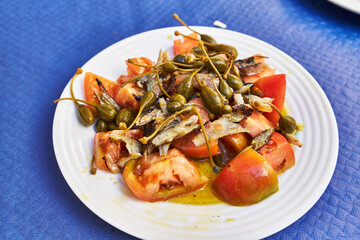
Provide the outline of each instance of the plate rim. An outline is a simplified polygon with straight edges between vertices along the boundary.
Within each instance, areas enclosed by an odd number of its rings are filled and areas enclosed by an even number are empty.
[[[222,29],[205,26],[191,26],[196,29],[216,29],[216,31],[224,31],[230,34],[238,34],[249,40],[260,41],[266,48],[270,48],[285,57],[291,61],[291,65],[295,64],[297,68],[301,69],[311,81],[310,81],[320,93],[323,100],[331,107],[330,112],[331,118],[330,122],[334,131],[336,137],[334,138],[336,149],[334,158],[336,159],[328,170],[331,172],[327,177],[325,186],[320,189],[317,195],[312,197],[311,201],[304,207],[301,209],[306,209],[293,216],[288,222],[279,226],[275,225],[274,230],[272,230],[270,234],[267,231],[261,238],[270,236],[286,228],[295,222],[309,211],[318,201],[326,190],[329,185],[335,170],[337,162],[339,149],[339,136],[337,123],[334,111],[331,104],[324,91],[316,80],[304,67],[288,54],[276,47],[262,40],[246,34],[228,29]],[[58,166],[66,182],[79,200],[91,211],[103,220],[117,229],[130,235],[136,237],[147,238],[138,232],[130,231],[123,227],[119,227],[107,219],[108,217],[95,209],[91,203],[85,201],[80,195],[76,188],[66,175],[68,175],[58,159],[60,155],[55,145],[57,141],[55,138],[56,133],[55,124],[55,119],[58,113],[58,105],[57,105],[54,113],[52,135],[53,147]],[[81,68],[85,68],[96,58],[104,54],[105,54],[117,45],[126,40],[128,41],[144,34],[147,34],[158,31],[167,31],[174,30],[185,29],[185,27],[179,26],[171,26],[173,27],[158,28],[135,34],[120,40],[112,44],[96,54],[87,61]],[[60,96],[64,94],[70,81],[69,79]]]

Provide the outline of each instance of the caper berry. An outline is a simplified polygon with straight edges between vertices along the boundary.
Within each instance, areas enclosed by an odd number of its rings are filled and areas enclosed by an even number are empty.
[[[216,44],[218,45],[214,45],[210,48],[213,48],[211,49],[217,52],[225,52],[231,55],[233,59],[237,59],[236,58],[238,54],[237,50],[233,47],[228,45],[222,44]]]
[[[112,107],[109,105],[105,104],[101,104],[96,107],[96,109],[100,119],[102,119],[107,122],[111,122],[114,121],[117,115],[117,110]]]
[[[177,63],[181,63],[185,64],[189,63],[189,60],[188,55],[184,54],[178,54],[178,55],[174,57],[172,61]]]
[[[185,97],[186,101],[187,100],[191,97],[193,90],[193,77],[191,74],[190,76],[183,80],[178,86],[175,93],[180,94]]]
[[[196,47],[192,48],[192,53],[193,51],[196,55],[203,56],[204,54],[203,50],[198,46],[194,46]],[[207,49],[204,45],[205,51],[207,51]]]
[[[181,108],[182,110],[184,106],[185,105],[180,102],[174,101],[169,103],[168,102],[167,108],[168,112],[173,113],[174,113],[181,110]]]
[[[233,93],[233,92],[229,85],[222,79],[221,79],[219,83],[219,87],[218,88],[220,92],[226,99],[230,99],[232,97]]]
[[[232,74],[228,74],[227,77],[226,82],[227,80],[228,85],[236,91],[236,90],[240,89],[244,85],[241,79],[237,77],[238,76]]]
[[[228,65],[227,61],[223,58],[218,56],[213,56],[215,57],[210,57],[210,61],[211,60],[213,64],[219,72],[219,73],[223,73],[227,70],[228,66]],[[205,64],[205,67],[209,69],[210,71],[214,71],[214,70],[211,64],[207,61]]]
[[[129,126],[133,121],[135,117],[133,113],[130,109],[124,108],[118,112],[118,113],[115,120],[117,127],[122,122],[126,124],[126,126]]]
[[[95,124],[95,130],[97,133],[100,132],[104,132],[108,131],[108,123],[105,121],[101,119],[98,119]]]
[[[163,66],[163,70],[167,73],[172,73],[178,70],[178,68],[173,64],[169,62],[165,63]]]
[[[208,35],[204,34],[200,34],[200,37],[203,42],[205,42],[215,45],[217,44],[216,40],[212,37]]]
[[[119,129],[117,124],[114,122],[110,122],[108,125],[108,131],[118,130]]]
[[[229,105],[227,104],[223,106],[223,113],[226,114],[233,112],[232,111],[232,107]]]
[[[180,94],[174,94],[172,97],[171,95],[170,102],[178,102],[184,105],[186,104],[186,100],[184,96]]]
[[[203,87],[202,88],[200,94],[201,98],[203,101],[206,108],[212,113],[218,115],[222,114],[224,104],[222,99],[217,92],[213,89],[207,86]]]
[[[78,117],[82,124],[86,125],[84,126],[89,126],[93,124],[95,120],[95,118],[93,112],[85,105],[80,105],[80,103],[77,107],[77,113]]]

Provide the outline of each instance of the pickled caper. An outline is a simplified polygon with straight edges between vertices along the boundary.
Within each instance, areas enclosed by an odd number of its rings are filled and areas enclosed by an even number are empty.
[[[139,105],[140,103],[140,107],[138,113],[136,117],[132,122],[122,134],[124,134],[135,125],[135,124],[141,115],[142,111],[147,108],[148,108],[153,105],[156,101],[156,94],[152,91],[148,91],[150,92],[147,92],[142,96]]]
[[[217,44],[216,40],[212,37],[208,35],[204,34],[200,34],[200,37],[202,41],[215,45],[217,45]]]
[[[95,120],[95,118],[93,112],[85,105],[79,105],[81,104],[77,105],[77,113],[78,117],[82,124],[86,125],[84,126],[89,126],[93,124]]]
[[[232,111],[232,107],[229,105],[227,104],[223,106],[223,113],[226,114],[233,112]]]
[[[220,92],[226,99],[230,99],[232,97],[233,93],[233,92],[229,85],[222,79],[221,79],[219,83],[219,84],[218,88]]]
[[[241,79],[237,77],[238,76],[232,74],[228,74],[227,77],[226,81],[230,87],[234,89],[235,91],[239,89],[244,85]]]
[[[197,69],[203,66],[204,66],[204,62],[200,61],[194,61],[190,66],[190,68]]]
[[[182,108],[183,110],[184,104],[180,103],[182,102],[173,101],[167,104],[167,111],[171,113],[174,113],[181,110]]]
[[[184,99],[189,99],[191,97],[193,90],[193,77],[191,74],[190,76],[184,79],[178,86],[175,93],[180,94],[186,98]]]
[[[296,129],[297,126],[296,121],[295,119],[288,115],[280,115],[279,124],[280,129],[285,132],[291,134],[289,133],[293,133]]]
[[[118,130],[119,129],[116,123],[114,122],[110,122],[108,125],[108,131]]]
[[[96,110],[99,117],[100,118],[108,122],[111,122],[116,118],[117,112],[118,111],[111,106],[107,104],[102,104],[98,105],[82,100],[74,98],[62,98],[54,101],[54,103],[56,103],[63,100],[70,100],[87,104],[94,107]]]
[[[104,132],[108,131],[108,123],[105,121],[101,119],[98,119],[95,124],[95,130],[97,133],[100,132]]]
[[[269,103],[276,111],[279,114],[280,118],[278,123],[279,125],[280,130],[286,133],[292,134],[290,133],[292,133],[296,130],[297,126],[296,120],[290,116],[288,115],[283,115],[276,106],[271,103]]]
[[[187,101],[186,100],[186,99],[183,95],[179,94],[174,94],[172,97],[171,95],[170,102],[178,102],[184,105],[185,105]]]
[[[117,110],[112,107],[112,106],[105,104],[101,104],[96,107],[96,109],[100,119],[103,119],[105,121],[110,122],[114,121],[117,115]]]
[[[203,50],[198,46],[194,46],[196,47],[192,48],[192,52],[196,55],[203,56],[204,54]],[[207,50],[206,46],[205,49],[206,50]]]
[[[94,123],[95,119],[94,113],[86,106],[85,105],[81,105],[76,101],[74,101],[77,110],[77,114],[80,121],[83,125],[88,126],[92,125]],[[72,98],[75,98],[73,91],[73,84],[74,80],[76,77],[77,76],[83,72],[84,71],[80,68],[78,68],[76,72],[73,76],[71,80],[70,89],[70,93]]]
[[[237,50],[233,47],[229,45],[222,44],[219,44],[211,46],[211,49],[217,52],[225,52],[229,54],[233,59],[237,59],[236,58],[238,54]]]
[[[178,70],[178,68],[173,64],[169,62],[165,63],[163,66],[163,70],[167,73],[172,73]]]
[[[227,70],[228,66],[228,65],[227,61],[223,58],[218,56],[212,56],[214,57],[210,57],[210,59],[216,68],[219,72],[219,73],[223,73]],[[211,71],[215,71],[208,60],[205,64],[205,67]]]
[[[172,61],[178,63],[186,64],[189,63],[189,58],[187,54],[178,54],[178,55],[174,57]]]
[[[222,114],[224,104],[222,99],[217,92],[213,89],[207,86],[203,86],[200,93],[201,98],[203,101],[206,108],[212,113],[218,115]]]
[[[125,108],[122,108],[118,113],[115,120],[117,127],[122,122],[126,124],[126,126],[128,126],[133,122],[134,118],[135,117],[133,112],[129,109]]]

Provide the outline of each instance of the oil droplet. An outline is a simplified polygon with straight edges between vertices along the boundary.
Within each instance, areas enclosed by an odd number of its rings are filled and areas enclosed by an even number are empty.
[[[231,222],[236,220],[233,218],[226,218],[225,222]]]

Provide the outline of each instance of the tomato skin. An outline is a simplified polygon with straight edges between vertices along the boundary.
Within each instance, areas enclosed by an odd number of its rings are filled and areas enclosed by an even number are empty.
[[[255,110],[254,110],[251,116],[250,116],[244,121],[240,123],[241,126],[248,129],[249,130],[249,134],[253,137],[257,136],[260,133],[265,130],[270,129],[275,127],[276,125],[270,121],[261,113]]]
[[[188,38],[181,38],[183,39],[178,39],[174,40],[174,56],[175,56],[182,53],[190,53],[193,47],[197,46],[199,42]],[[188,36],[199,39],[198,38],[198,36],[196,33],[192,33],[188,35]],[[184,41],[181,41],[182,40]]]
[[[286,83],[286,78],[285,74],[276,74],[278,75],[274,75],[266,77],[261,78],[255,82],[255,86],[259,88],[264,94],[264,97],[269,97],[274,99],[273,103],[280,111],[280,113],[283,109],[284,101],[285,101]],[[265,117],[275,124],[278,122],[280,117],[278,113],[274,110],[272,112],[268,113],[263,113]]]
[[[99,102],[96,96],[95,97],[94,89],[100,92],[98,85],[96,81],[96,78],[101,81],[103,85],[109,94],[113,99],[116,94],[120,86],[118,83],[105,78],[94,74],[90,72],[86,72],[85,75],[84,80],[84,84],[85,100],[91,103],[98,104],[99,104]]]
[[[126,60],[128,76],[131,77],[135,76],[140,75],[147,72],[151,70],[150,68],[141,67],[130,63]],[[135,63],[148,66],[153,65],[153,61],[148,58],[144,57],[138,57],[130,59]]]
[[[114,131],[96,133],[94,137],[94,155],[96,167],[103,170],[107,171],[111,171],[110,168],[112,169],[112,172],[116,173],[120,170],[115,164],[123,157],[122,152],[122,148],[121,144],[114,143],[109,140],[109,136],[112,134],[121,134],[124,130],[112,130]],[[137,140],[143,136],[143,131],[139,129],[132,129],[125,133],[125,135]],[[107,162],[109,166],[106,165],[105,158]]]
[[[138,100],[136,100],[135,96],[142,96],[144,91],[140,88],[134,83],[128,83],[123,87],[119,87],[118,91],[115,96],[114,99],[117,104],[121,107],[124,108],[128,108],[132,110],[137,111],[139,108],[140,104]]]
[[[240,133],[229,135],[222,138],[222,139],[234,152],[234,153],[238,154],[250,144],[252,140],[252,138],[249,134],[244,132],[240,132]]]
[[[213,184],[213,188],[219,197],[228,203],[234,205],[250,205],[259,202],[273,193],[278,192],[278,179],[276,174],[269,164],[265,160],[262,156],[252,149],[248,149],[234,158],[230,163],[226,165]]]
[[[171,144],[185,154],[188,157],[196,159],[203,159],[209,157],[208,149],[207,148],[206,144],[201,145],[197,147],[195,145],[192,141],[196,134],[192,133],[190,133],[185,136],[176,140]],[[210,142],[209,143],[210,147],[210,151],[212,155],[218,155],[220,152],[218,145],[218,139],[215,140]]]
[[[275,132],[268,143],[260,149],[259,154],[263,156],[267,162],[268,162],[278,175],[282,173],[295,165],[295,157],[293,149],[284,136],[277,132]]]
[[[169,150],[166,157],[162,157],[156,152],[149,155],[146,161],[144,157],[139,160],[132,160],[126,163],[123,173],[123,178],[132,192],[139,198],[145,201],[153,202],[162,201],[189,193],[201,189],[208,182],[208,178],[201,175],[195,164],[187,159],[180,151],[175,148]]]

